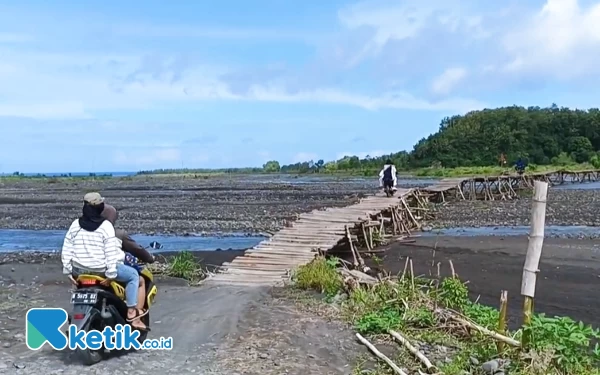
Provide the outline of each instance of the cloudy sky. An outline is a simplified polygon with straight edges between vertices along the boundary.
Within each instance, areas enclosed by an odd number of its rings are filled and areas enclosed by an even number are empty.
[[[0,172],[131,171],[150,168],[255,166],[273,158],[286,163],[322,158],[328,160],[347,154],[372,155],[412,148],[413,143],[437,129],[444,116],[481,108],[507,105],[572,106],[583,108],[598,106],[600,46],[600,1],[554,0],[487,1],[455,0],[349,2],[343,1],[236,0],[206,1],[34,1],[0,2]]]

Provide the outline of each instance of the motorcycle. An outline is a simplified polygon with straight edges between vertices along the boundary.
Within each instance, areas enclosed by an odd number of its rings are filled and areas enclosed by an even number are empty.
[[[127,306],[125,302],[125,287],[116,281],[111,282],[110,286],[106,287],[100,284],[105,278],[101,276],[89,274],[80,274],[76,280],[78,285],[72,293],[71,302],[73,309],[69,319],[69,324],[75,325],[78,331],[89,331],[94,330],[103,331],[106,326],[114,329],[117,324],[128,325],[127,318]],[[104,348],[95,351],[88,348],[84,349],[78,348],[75,353],[83,363],[89,366],[99,362],[108,356],[109,351]],[[158,290],[155,284],[152,272],[146,268],[142,268],[139,275],[145,279],[146,293],[145,309],[149,309],[154,303]],[[149,313],[140,319],[149,329],[140,332],[138,340],[141,344],[146,340],[150,326]],[[149,247],[157,249],[163,248],[159,243],[153,242]],[[144,265],[138,262],[139,267]]]
[[[391,181],[384,181],[383,183],[384,187],[384,191],[387,197],[391,197],[395,194],[395,190],[393,188],[393,182]]]

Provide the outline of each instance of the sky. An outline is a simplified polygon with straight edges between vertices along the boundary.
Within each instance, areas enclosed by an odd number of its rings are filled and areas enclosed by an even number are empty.
[[[258,166],[273,158],[283,164],[321,159],[332,160],[346,155],[373,156],[410,149],[420,139],[438,130],[442,118],[479,109],[509,105],[595,107],[600,89],[600,1],[553,0],[487,1],[464,0],[392,1],[315,1],[264,0],[176,1],[12,1],[0,0],[0,172],[75,172],[134,171],[161,168],[207,168]]]

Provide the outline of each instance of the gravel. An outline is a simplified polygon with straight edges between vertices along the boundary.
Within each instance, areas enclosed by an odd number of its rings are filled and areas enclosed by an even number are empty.
[[[82,197],[88,191],[98,191],[106,198],[106,202],[115,206],[120,212],[119,225],[130,232],[150,235],[154,234],[199,235],[210,233],[256,233],[276,231],[284,226],[286,221],[294,219],[295,215],[315,209],[332,206],[344,206],[352,203],[365,194],[377,191],[377,180],[324,178],[311,183],[307,178],[292,179],[288,181],[267,177],[193,178],[169,177],[137,177],[72,182],[58,180],[50,183],[39,180],[24,180],[0,183],[0,229],[42,229],[65,230],[75,218],[80,215]]]
[[[458,201],[438,206],[436,212],[436,219],[430,224],[435,228],[478,227],[486,227],[530,226],[532,201],[531,194],[515,200],[477,201]],[[548,200],[546,216],[546,225],[571,226],[600,226],[600,190],[564,190],[551,188],[548,194]],[[564,234],[564,236],[573,236],[573,234]],[[591,234],[587,236],[599,236]]]

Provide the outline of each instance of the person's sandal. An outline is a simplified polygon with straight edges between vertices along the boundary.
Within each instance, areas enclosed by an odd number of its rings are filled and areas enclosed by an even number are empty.
[[[131,327],[135,330],[141,331],[145,331],[149,332],[151,329],[147,326],[140,320],[138,321],[144,326],[137,326],[131,323],[130,324]]]
[[[146,309],[136,309],[136,314],[134,317],[130,318],[129,317],[125,320],[129,323],[133,322],[135,320],[143,317],[147,315],[149,311]]]

